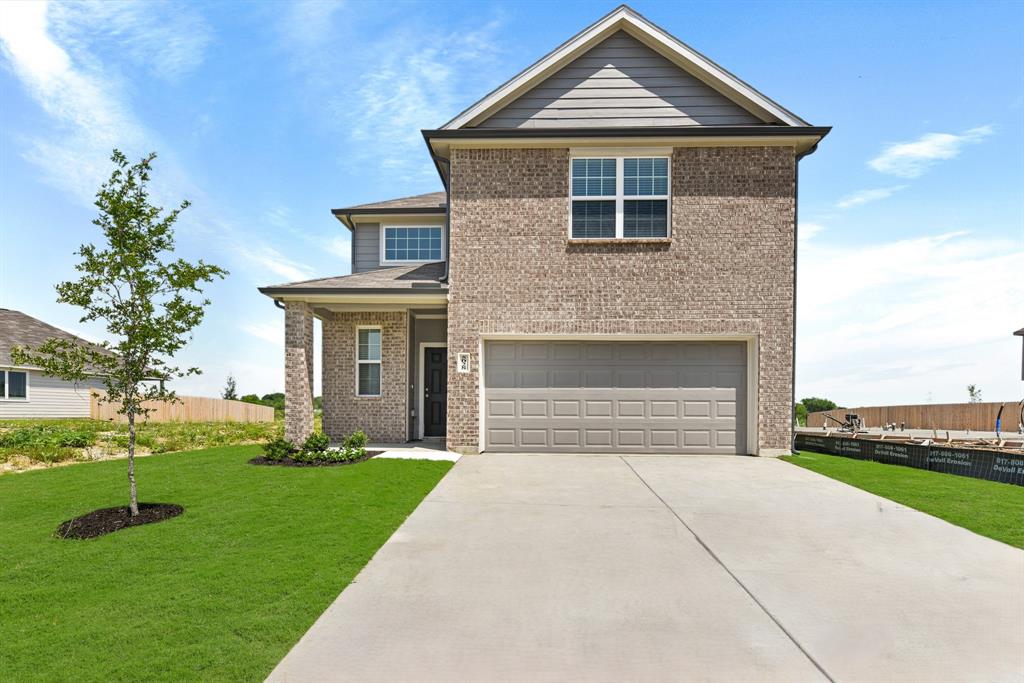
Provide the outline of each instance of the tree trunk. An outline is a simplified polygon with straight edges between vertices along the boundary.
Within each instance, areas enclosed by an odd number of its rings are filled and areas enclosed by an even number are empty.
[[[128,443],[128,477],[130,485],[130,506],[131,516],[137,516],[139,513],[137,497],[137,490],[134,469],[135,442],[136,438],[135,421],[135,416],[134,412],[128,412],[128,419],[129,434]]]

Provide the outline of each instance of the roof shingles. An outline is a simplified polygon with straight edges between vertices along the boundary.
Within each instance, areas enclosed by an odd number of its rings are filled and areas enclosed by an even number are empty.
[[[288,283],[260,288],[261,293],[268,294],[300,293],[314,291],[320,292],[357,293],[361,290],[371,291],[388,289],[399,293],[412,290],[443,291],[447,290],[447,285],[440,282],[440,278],[443,274],[444,262],[382,268],[353,274]]]

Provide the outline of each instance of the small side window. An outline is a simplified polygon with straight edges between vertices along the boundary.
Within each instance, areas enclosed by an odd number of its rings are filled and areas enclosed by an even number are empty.
[[[356,395],[361,396],[381,396],[381,345],[382,333],[380,327],[359,327],[357,331],[357,344]]]

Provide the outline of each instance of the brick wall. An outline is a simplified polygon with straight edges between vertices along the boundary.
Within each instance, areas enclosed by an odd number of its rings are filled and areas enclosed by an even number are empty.
[[[375,442],[405,442],[407,438],[408,328],[408,315],[404,312],[371,312],[365,313],[333,313],[323,317],[323,430],[335,442],[356,430],[361,429]],[[381,397],[359,397],[355,396],[356,360],[356,328],[360,325],[376,325],[382,328],[382,355]]]
[[[499,150],[454,150],[452,158],[451,241],[449,328],[448,444],[461,450],[473,450],[479,444],[479,351],[481,334],[745,334],[759,337],[758,429],[761,452],[789,450],[791,435],[791,398],[795,157],[792,149],[780,147],[676,148],[672,161],[672,238],[670,243],[576,244],[568,241],[569,150],[565,149]],[[454,364],[458,352],[473,353],[473,373],[456,374]]]
[[[312,401],[313,379],[313,315],[308,305],[301,302],[287,302],[285,310],[285,438],[299,445],[313,430],[313,405]]]

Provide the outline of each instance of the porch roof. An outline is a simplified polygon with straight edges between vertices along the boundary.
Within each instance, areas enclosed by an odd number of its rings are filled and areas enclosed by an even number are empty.
[[[442,295],[447,293],[448,285],[439,281],[444,269],[444,263],[433,263],[383,268],[359,273],[282,284],[258,288],[260,292],[273,298],[290,295],[361,295],[384,294],[407,295]]]

